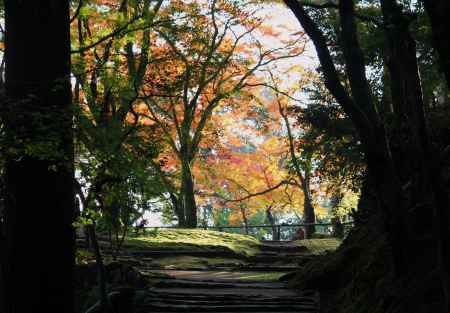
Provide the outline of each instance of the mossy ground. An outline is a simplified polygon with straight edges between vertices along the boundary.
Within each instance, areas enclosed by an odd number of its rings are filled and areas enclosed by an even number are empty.
[[[126,246],[142,248],[176,249],[179,251],[220,251],[229,250],[231,255],[234,253],[239,255],[252,256],[259,252],[260,241],[250,236],[226,233],[216,231],[196,229],[162,229],[142,236],[126,239]]]
[[[305,246],[312,255],[320,255],[325,254],[325,253],[334,251],[341,245],[342,241],[342,240],[335,238],[326,238],[322,239],[310,239],[298,240],[294,242],[296,244],[300,246]]]

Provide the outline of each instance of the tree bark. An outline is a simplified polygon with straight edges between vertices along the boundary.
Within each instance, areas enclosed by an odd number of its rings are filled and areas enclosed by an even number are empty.
[[[100,299],[100,306],[102,312],[106,313],[110,307],[110,304],[108,299],[106,281],[106,270],[104,264],[103,259],[97,237],[96,232],[96,224],[94,220],[92,225],[87,225],[88,230],[92,241],[92,244],[96,262],[98,276]]]
[[[185,226],[189,228],[197,228],[197,208],[195,200],[194,187],[194,182],[191,170],[191,166],[189,161],[182,160],[182,192],[183,206],[185,218]]]
[[[303,219],[305,223],[310,224],[315,224],[315,211],[314,206],[312,201],[312,197],[310,189],[310,164],[304,164],[304,173],[303,175],[299,160],[296,155],[295,150],[294,138],[292,132],[289,120],[287,115],[286,108],[283,108],[279,99],[278,101],[278,106],[279,112],[284,121],[287,131],[288,141],[289,145],[289,149],[295,172],[300,182],[301,188],[303,192],[303,199],[304,203],[303,214]],[[305,225],[305,236],[307,239],[311,237],[314,232],[315,234],[315,225]],[[307,157],[307,163],[311,163],[311,158],[309,154]]]
[[[177,217],[178,221],[178,227],[182,228],[186,226],[186,222],[184,212],[183,206],[179,198],[174,193],[170,192],[169,194],[172,204],[174,212],[174,213]]]
[[[433,36],[433,46],[439,56],[441,69],[444,74],[448,88],[450,89],[450,41],[448,38],[448,31],[450,28],[450,22],[447,14],[450,12],[450,1],[446,0],[421,0],[424,4],[427,13],[429,17]]]
[[[302,187],[304,195],[304,199],[303,218],[305,224],[310,224],[305,226],[305,238],[310,239],[315,232],[315,211],[312,202],[311,192],[309,187],[310,183],[310,174],[307,172],[305,172],[305,176],[302,183]]]
[[[346,71],[349,78],[354,104],[363,109],[363,113],[369,123],[361,134],[369,173],[374,187],[377,191],[380,201],[379,208],[385,211],[389,241],[393,249],[393,257],[397,274],[402,277],[406,276],[405,263],[407,259],[404,243],[406,232],[406,227],[403,214],[405,212],[406,206],[401,188],[401,180],[393,159],[389,140],[372,96],[366,75],[364,55],[358,39],[353,0],[344,0],[339,2],[339,9],[341,25],[342,48],[345,59]],[[352,116],[352,121],[356,124],[356,116]]]
[[[359,133],[363,145],[368,168],[369,184],[376,194],[376,209],[381,215],[386,224],[386,232],[391,249],[396,277],[406,283],[416,272],[418,263],[411,264],[408,260],[417,257],[417,245],[413,244],[413,235],[408,223],[418,220],[412,214],[419,209],[432,207],[428,212],[428,218],[433,211],[433,230],[428,230],[428,234],[433,232],[436,245],[437,257],[429,256],[437,261],[442,274],[442,288],[448,312],[448,249],[448,198],[439,177],[441,160],[439,158],[440,152],[430,146],[431,140],[426,128],[423,106],[422,94],[417,65],[415,44],[409,33],[410,18],[403,13],[395,0],[381,0],[387,46],[386,64],[389,70],[391,85],[394,115],[397,119],[395,125],[385,125],[381,119],[371,95],[367,80],[363,54],[358,39],[353,0],[341,0],[338,5],[340,14],[342,49],[352,94],[348,94],[341,84],[324,36],[319,28],[297,0],[285,0],[286,4],[290,7],[315,45],[324,73],[325,82],[327,87],[354,123]]]
[[[6,49],[5,53],[6,65],[6,94],[9,104],[6,108],[5,123],[7,136],[15,149],[14,154],[8,157],[6,168],[6,241],[1,250],[4,255],[2,266],[5,286],[4,313],[58,312],[74,313],[73,269],[74,265],[74,231],[72,224],[74,215],[73,164],[73,145],[70,78],[69,1],[57,0],[46,0],[26,1],[6,0],[5,5]],[[44,244],[42,238],[50,239]]]
[[[392,81],[391,86],[392,98],[396,115],[401,121],[402,131],[407,134],[409,139],[406,143],[398,144],[401,157],[397,158],[396,166],[411,183],[411,197],[409,206],[413,207],[405,217],[411,226],[407,238],[408,257],[414,257],[417,240],[413,235],[419,230],[433,233],[436,245],[436,255],[443,291],[446,296],[447,308],[449,304],[448,294],[450,289],[448,277],[450,263],[449,240],[446,231],[448,223],[448,201],[444,195],[440,175],[434,174],[440,172],[439,166],[440,162],[438,150],[430,145],[430,136],[426,126],[423,97],[416,55],[416,44],[409,31],[410,21],[395,0],[381,0],[384,22],[392,26],[385,29],[386,35],[388,59],[387,63]],[[431,225],[433,229],[423,229],[424,217],[431,222],[425,224]],[[445,48],[446,38],[434,38],[438,41],[443,40],[441,48]],[[432,209],[425,205],[423,203],[432,203]],[[428,7],[432,7],[428,2]]]
[[[266,217],[272,229],[272,240],[274,240],[275,241],[280,239],[280,235],[276,226],[275,225],[275,219],[272,213],[272,207],[271,205],[266,208]]]
[[[244,205],[240,204],[240,208],[239,206],[241,212],[242,220],[244,224],[244,226],[245,234],[248,235],[249,233],[248,225],[248,221],[246,209]]]

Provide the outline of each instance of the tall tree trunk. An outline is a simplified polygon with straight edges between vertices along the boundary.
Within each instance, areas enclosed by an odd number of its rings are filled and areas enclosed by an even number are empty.
[[[404,244],[408,248],[407,257],[414,257],[418,240],[414,235],[419,231],[433,233],[436,247],[436,256],[444,295],[446,295],[447,308],[449,304],[448,296],[450,289],[448,276],[450,264],[449,238],[446,230],[448,226],[448,202],[440,175],[435,174],[440,172],[439,166],[441,162],[438,150],[430,144],[430,139],[425,120],[424,106],[418,66],[416,56],[416,44],[409,31],[409,20],[395,0],[381,0],[384,21],[392,26],[385,29],[389,62],[387,63],[391,77],[392,98],[396,115],[401,119],[401,125],[403,133],[407,133],[409,140],[399,146],[399,151],[402,157],[398,157],[396,166],[411,184],[409,209],[404,218],[408,219],[408,224],[413,226],[408,229],[407,240]],[[449,46],[446,38],[436,38],[437,41],[442,40]],[[422,225],[430,225],[430,229],[424,229]],[[431,203],[431,207],[426,203]],[[447,53],[447,62],[449,57]]]
[[[439,177],[441,160],[439,151],[434,151],[430,146],[431,139],[427,133],[424,119],[421,89],[417,66],[415,46],[408,29],[409,18],[400,11],[396,0],[381,0],[384,23],[390,26],[385,28],[389,56],[387,64],[391,80],[394,111],[397,121],[395,128],[396,133],[387,133],[371,95],[365,73],[364,55],[358,41],[353,0],[341,0],[338,5],[340,14],[341,30],[341,43],[352,94],[351,96],[343,87],[327,45],[324,35],[299,2],[295,0],[284,0],[294,13],[314,43],[322,66],[326,86],[352,120],[357,129],[364,147],[367,162],[370,185],[376,191],[376,212],[382,212],[382,216],[387,225],[386,231],[391,250],[396,277],[407,283],[423,264],[434,264],[434,260],[439,261],[442,274],[442,288],[448,312],[448,272],[446,268],[450,262],[448,258],[448,234],[444,232],[448,227],[448,199]],[[412,215],[429,207],[428,212],[433,212],[433,227],[438,257],[427,255],[425,261],[408,262],[412,258],[417,259],[417,245],[412,244],[412,234],[405,220],[414,221],[419,220]]]
[[[73,269],[74,265],[74,231],[72,225],[74,214],[72,118],[71,108],[70,67],[69,1],[59,0],[45,0],[27,1],[5,0],[6,52],[6,95],[9,101],[5,118],[7,135],[16,151],[14,155],[8,157],[6,168],[6,246],[0,248],[4,255],[2,269],[5,286],[5,313],[61,312],[74,313]],[[42,243],[42,237],[50,241]],[[31,259],[30,256],[42,256]]]
[[[106,270],[104,264],[103,259],[97,237],[96,230],[96,222],[94,221],[92,225],[87,225],[88,229],[91,239],[96,262],[98,277],[100,300],[101,309],[102,313],[107,313],[110,306],[108,299],[106,281]]]
[[[195,200],[194,189],[194,183],[192,174],[191,169],[190,162],[186,160],[182,160],[182,192],[183,206],[185,218],[185,222],[186,222],[185,226],[189,228],[197,228],[197,208]]]
[[[450,28],[450,21],[448,17],[450,10],[450,1],[446,0],[420,0],[424,3],[426,11],[429,17],[433,36],[433,46],[438,54],[442,71],[445,76],[448,88],[450,89],[450,41],[448,38],[448,32]]]
[[[178,227],[182,228],[186,226],[186,222],[184,212],[183,206],[179,198],[173,193],[171,192],[169,193],[173,208],[174,212],[174,213],[177,217],[178,221]]]
[[[315,217],[314,208],[309,197],[305,197],[303,212],[304,218],[304,223],[306,224],[305,229],[305,238],[308,239],[312,238],[312,236],[315,232]]]
[[[305,237],[306,239],[310,239],[315,232],[315,214],[314,207],[312,203],[312,199],[310,190],[309,186],[310,176],[309,178],[309,173],[305,173],[304,182],[303,180],[302,186],[304,197],[303,219],[305,224],[307,224],[305,227]]]
[[[287,113],[287,108],[283,107],[281,102],[282,101],[278,100],[278,106],[279,112],[283,119],[286,127],[287,131],[289,146],[290,155],[293,162],[295,172],[300,182],[301,188],[303,192],[304,207],[303,214],[303,219],[305,223],[310,224],[315,224],[315,211],[310,190],[310,167],[307,163],[304,167],[304,175],[303,175],[300,163],[296,155],[295,150],[294,138],[292,132],[289,120]],[[305,238],[311,238],[312,234],[315,233],[315,225],[305,225]],[[311,158],[309,154],[307,157],[308,161],[306,162],[311,164]]]
[[[270,225],[272,229],[272,240],[274,240],[275,241],[280,239],[280,235],[277,228],[275,224],[275,219],[272,212],[272,205],[269,205],[266,209],[266,218]]]
[[[240,208],[242,219],[244,226],[245,234],[248,235],[249,233],[248,225],[248,221],[247,214],[245,206],[241,204],[239,208]]]

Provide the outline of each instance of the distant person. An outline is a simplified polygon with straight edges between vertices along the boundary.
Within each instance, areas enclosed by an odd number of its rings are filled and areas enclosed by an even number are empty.
[[[305,233],[302,227],[299,227],[292,239],[293,240],[301,240],[305,239]]]
[[[142,231],[142,234],[145,235],[145,229],[148,223],[148,221],[147,220],[143,218],[137,226],[136,229],[136,235],[139,235],[139,232]]]
[[[332,234],[333,236],[334,237],[339,238],[343,238],[344,236],[344,226],[338,216],[336,216],[331,219],[331,222],[333,230]]]

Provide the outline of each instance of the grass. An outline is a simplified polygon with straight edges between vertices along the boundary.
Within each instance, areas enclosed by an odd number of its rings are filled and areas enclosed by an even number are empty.
[[[307,239],[295,241],[296,244],[301,246],[305,246],[312,255],[320,255],[325,253],[329,251],[333,251],[337,249],[340,245],[342,241],[340,239],[334,238],[328,238],[324,239]]]
[[[256,239],[250,236],[220,232],[211,230],[191,229],[162,229],[149,235],[126,239],[126,245],[139,248],[166,249],[175,249],[178,251],[202,251],[211,252],[218,251],[222,252],[226,251],[230,251],[230,258],[233,254],[248,256],[252,256],[258,253],[260,242]]]

